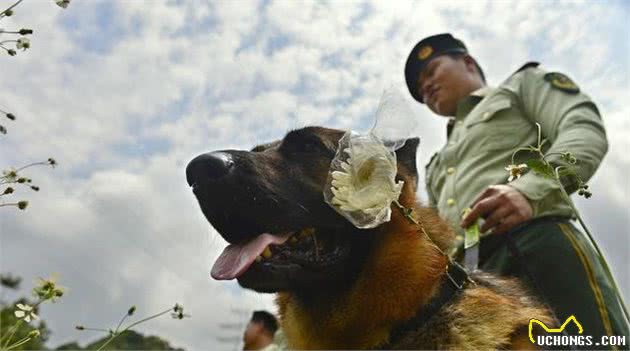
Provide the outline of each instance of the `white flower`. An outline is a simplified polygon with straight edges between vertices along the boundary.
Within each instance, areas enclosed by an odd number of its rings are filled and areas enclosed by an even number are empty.
[[[29,305],[19,303],[16,305],[18,309],[14,311],[14,315],[19,319],[24,319],[28,324],[32,319],[34,320],[39,318],[33,311],[33,307]]]
[[[508,179],[508,182],[510,182],[516,178],[517,180],[522,175],[524,171],[528,168],[526,164],[521,164],[517,165],[509,165],[504,169],[509,172],[510,175]]]
[[[30,48],[30,41],[29,39],[25,37],[22,37],[17,39],[17,43],[16,45],[17,49],[20,49],[25,50],[29,48]]]
[[[372,135],[363,136],[347,134],[340,141],[340,149],[344,151],[338,154],[331,165],[331,188],[332,198],[329,203],[341,214],[347,218],[356,226],[360,228],[372,228],[390,219],[391,213],[390,207],[392,202],[398,199],[402,190],[403,181],[395,182],[397,168],[395,154],[387,148],[379,139]],[[343,154],[347,154],[347,160],[343,160]]]
[[[65,9],[66,8],[67,8],[70,2],[70,0],[55,0],[55,3],[59,6]]]
[[[10,169],[3,170],[2,173],[2,178],[4,178],[4,181],[8,183],[9,182],[13,182],[17,181],[17,170],[13,168],[8,168]]]
[[[57,275],[53,273],[51,277],[47,279],[39,278],[39,283],[33,288],[33,292],[39,299],[44,300],[51,300],[52,302],[56,302],[56,300],[64,295],[64,288],[58,285],[56,281],[57,279]]]
[[[190,317],[190,315],[184,313],[183,310],[184,312],[183,306],[180,305],[176,303],[172,313],[171,312],[171,317],[175,319],[182,319],[185,317]]]

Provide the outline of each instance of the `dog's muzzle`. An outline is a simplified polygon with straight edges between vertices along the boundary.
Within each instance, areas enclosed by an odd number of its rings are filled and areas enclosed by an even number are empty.
[[[202,185],[211,181],[220,179],[229,175],[235,165],[231,155],[229,153],[217,151],[218,152],[213,152],[202,154],[194,158],[186,167],[186,176],[188,185],[192,187]]]

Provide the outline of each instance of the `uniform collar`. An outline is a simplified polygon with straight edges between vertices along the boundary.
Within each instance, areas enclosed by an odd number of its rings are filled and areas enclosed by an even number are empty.
[[[464,98],[457,103],[457,108],[455,117],[450,118],[447,127],[447,138],[449,137],[454,126],[457,120],[462,120],[475,108],[477,104],[492,92],[492,91],[496,89],[488,86],[484,86],[474,91],[468,96]]]
[[[488,86],[484,86],[474,91],[468,96],[462,99],[457,103],[457,107],[456,114],[454,117],[456,120],[460,120],[466,117],[479,102],[492,93],[496,89]]]
[[[472,93],[469,95],[483,98],[486,96],[492,91],[492,88],[488,86],[484,86],[472,92]]]

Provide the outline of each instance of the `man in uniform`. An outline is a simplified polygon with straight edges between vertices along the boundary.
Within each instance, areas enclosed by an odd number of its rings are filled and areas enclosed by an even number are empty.
[[[519,165],[537,154],[521,151],[511,158],[515,150],[532,145],[537,146],[540,139],[546,139],[542,151],[553,166],[567,165],[566,159],[577,160],[576,171],[584,183],[592,176],[607,151],[608,146],[604,127],[596,105],[564,74],[540,70],[537,63],[528,63],[496,88],[487,86],[482,69],[469,54],[463,42],[448,34],[439,34],[421,40],[410,53],[405,68],[406,83],[412,96],[435,113],[449,118],[447,143],[428,163],[426,177],[429,202],[460,233],[453,254],[460,261],[463,256],[463,230],[481,218],[481,240],[479,246],[479,268],[500,274],[520,277],[553,311],[560,324],[573,314],[583,327],[583,335],[593,335],[593,345],[584,346],[592,350],[601,335],[624,335],[629,339],[628,322],[625,316],[623,302],[605,263],[586,235],[577,229],[569,220],[576,215],[566,201],[556,180],[529,171],[521,176],[525,167],[513,168],[514,179],[508,183],[507,165]],[[562,180],[569,194],[577,189],[576,177],[567,177]],[[575,334],[578,329],[569,327],[569,334]],[[581,188],[580,193],[589,196],[588,190]],[[471,210],[462,220],[464,209]]]

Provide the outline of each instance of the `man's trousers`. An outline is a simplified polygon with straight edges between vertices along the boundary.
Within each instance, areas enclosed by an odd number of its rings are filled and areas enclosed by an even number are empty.
[[[624,316],[620,303],[621,297],[606,273],[595,250],[584,233],[580,232],[567,218],[553,217],[541,217],[524,224],[503,235],[491,235],[481,239],[479,255],[479,268],[485,271],[507,276],[519,277],[541,301],[551,308],[557,320],[558,325],[549,327],[558,328],[569,316],[574,315],[584,329],[582,335],[592,335],[593,345],[573,348],[577,349],[615,349],[615,347],[594,344],[604,335],[612,335],[625,336],[625,345],[617,346],[616,349],[628,349],[630,342],[629,325]],[[565,330],[568,335],[579,335],[576,325],[569,325]]]

